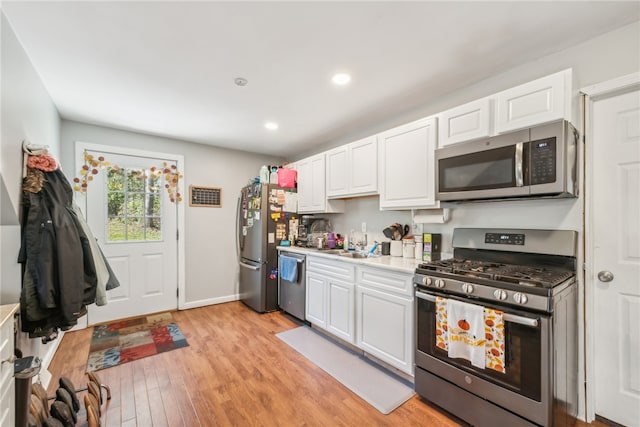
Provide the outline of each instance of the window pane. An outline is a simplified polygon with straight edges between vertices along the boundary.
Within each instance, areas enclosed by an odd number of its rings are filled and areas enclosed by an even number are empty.
[[[127,240],[144,240],[144,226],[142,218],[138,218],[128,217],[127,220]]]
[[[148,170],[147,187],[146,191],[150,193],[157,193],[160,191],[162,183],[161,181],[162,179],[162,175],[157,175],[157,176],[152,173],[151,174]]]
[[[157,217],[146,217],[146,240],[162,240],[161,225],[161,218]]]
[[[128,170],[127,177],[127,190],[135,192],[143,192],[145,187],[145,170]]]
[[[122,216],[125,214],[124,210],[124,206],[125,194],[121,192],[111,192],[107,194],[108,210],[108,217],[118,216]]]
[[[108,218],[107,223],[107,241],[122,241],[126,240],[126,227],[124,218]]]
[[[129,193],[127,196],[127,212],[126,214],[128,217],[133,216],[142,216],[145,214],[144,209],[144,194],[135,194]]]
[[[161,212],[161,196],[158,194],[147,194],[146,211],[146,215],[151,216],[160,216]]]
[[[164,187],[164,176],[153,168],[148,170],[142,169],[131,169],[109,168],[107,172],[107,194],[108,214],[107,223],[108,241],[157,241],[162,239],[162,199]]]
[[[107,173],[107,187],[108,191],[124,191],[124,171],[120,169],[108,168]]]

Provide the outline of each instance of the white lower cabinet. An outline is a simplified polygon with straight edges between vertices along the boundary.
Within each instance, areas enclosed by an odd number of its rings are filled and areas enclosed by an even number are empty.
[[[307,256],[306,319],[316,326],[326,330],[337,337],[351,344],[355,344],[355,303],[354,266],[349,262],[330,260],[320,257]]]
[[[14,328],[13,315],[18,309],[18,304],[0,306],[0,319],[2,322],[0,325],[0,420],[0,426],[13,426],[15,423],[15,394],[14,365],[12,358],[14,354]]]
[[[306,283],[306,320],[322,328],[326,328],[326,299],[326,278],[320,274],[316,273],[307,272]]]
[[[353,283],[348,283],[333,279],[327,279],[328,301],[327,314],[328,312],[326,329],[333,334],[342,339],[350,343],[355,343],[355,287]]]
[[[413,363],[413,298],[391,294],[363,286],[357,286],[356,292],[357,334],[357,346],[374,356],[394,367],[410,375],[414,376]]]
[[[364,266],[358,266],[356,270],[356,328],[357,346],[386,363],[410,375],[414,376],[414,301],[412,281],[413,274],[398,272],[380,268]]]

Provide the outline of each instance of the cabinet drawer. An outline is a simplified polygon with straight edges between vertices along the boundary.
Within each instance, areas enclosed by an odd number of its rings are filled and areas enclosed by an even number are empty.
[[[378,268],[364,267],[358,266],[356,274],[356,280],[358,285],[364,285],[385,291],[407,296],[413,296],[413,274],[400,273]]]
[[[319,257],[307,256],[306,261],[307,271],[313,272],[313,271],[321,273],[325,275],[343,280],[347,282],[354,282],[354,265],[349,262],[342,262]]]

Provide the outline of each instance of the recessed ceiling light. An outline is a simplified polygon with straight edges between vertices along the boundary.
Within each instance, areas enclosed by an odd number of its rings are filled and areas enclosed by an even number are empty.
[[[277,123],[273,122],[266,122],[264,125],[266,129],[271,130],[277,130],[279,126],[278,125]]]
[[[332,82],[337,85],[344,85],[348,84],[351,80],[351,76],[349,74],[343,73],[336,73],[332,78]]]
[[[234,79],[234,83],[238,86],[245,86],[248,84],[248,80],[242,77],[238,77]]]

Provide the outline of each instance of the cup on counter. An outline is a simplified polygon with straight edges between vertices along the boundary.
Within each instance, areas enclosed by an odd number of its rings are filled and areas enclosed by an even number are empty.
[[[392,240],[390,243],[390,254],[391,256],[400,257],[403,255],[403,248],[402,241],[400,240]]]
[[[390,255],[390,243],[392,242],[386,241],[381,243],[381,254],[384,255]]]

